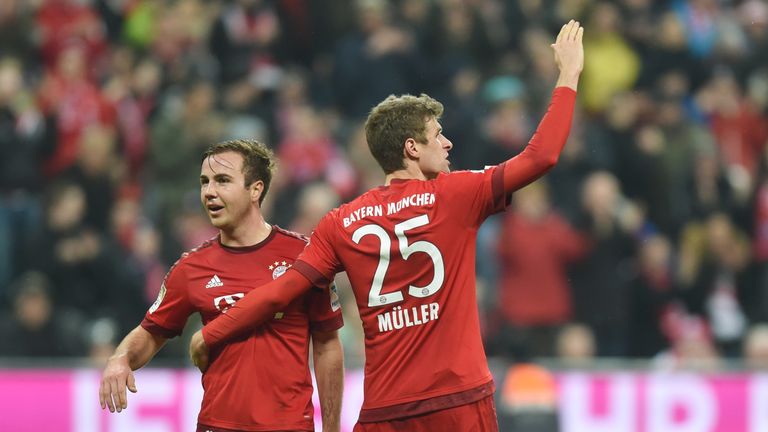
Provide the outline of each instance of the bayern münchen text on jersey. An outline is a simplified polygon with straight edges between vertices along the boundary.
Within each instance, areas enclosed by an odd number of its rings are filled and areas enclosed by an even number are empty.
[[[408,196],[396,201],[387,204],[387,215],[395,214],[405,208],[416,206],[421,206],[434,204],[436,196],[432,193],[420,193]],[[368,217],[383,216],[383,205],[377,205],[375,206],[366,206],[353,210],[348,216],[343,218],[343,222],[345,229],[353,223]]]

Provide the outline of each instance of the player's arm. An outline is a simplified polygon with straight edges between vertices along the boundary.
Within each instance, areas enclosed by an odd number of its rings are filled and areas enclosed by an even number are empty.
[[[311,288],[313,284],[297,270],[289,269],[283,276],[249,292],[231,308],[207,324],[200,330],[194,334],[190,342],[190,356],[193,362],[202,372],[208,367],[208,354],[209,350],[235,337],[251,330],[270,319],[277,312],[284,308],[292,301]]]
[[[126,387],[133,393],[137,392],[133,371],[139,369],[149,362],[165,343],[167,338],[152,334],[141,326],[137,326],[122,341],[116,349],[114,354],[109,358],[103,373],[99,392],[101,408],[104,409],[108,407],[110,412],[120,412],[127,407],[127,400]]]
[[[568,24],[564,25],[552,46],[560,74],[549,107],[524,151],[515,157],[504,163],[504,191],[507,195],[532,182],[546,173],[557,163],[560,153],[567,140],[570,130],[579,76],[583,68],[584,57],[582,43],[583,29],[578,22],[571,20]]]
[[[344,371],[342,346],[337,330],[325,332],[319,331],[312,331],[313,361],[321,408],[323,432],[340,432],[340,416],[343,388],[343,377]]]

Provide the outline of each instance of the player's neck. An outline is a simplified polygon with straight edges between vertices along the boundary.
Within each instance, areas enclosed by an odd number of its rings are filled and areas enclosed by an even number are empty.
[[[418,165],[412,163],[406,162],[406,167],[403,169],[395,171],[386,175],[385,180],[385,185],[389,185],[391,181],[396,179],[403,180],[427,180],[427,178],[418,166]]]
[[[266,222],[260,212],[254,212],[251,216],[242,221],[234,227],[220,230],[220,240],[223,245],[231,247],[245,247],[255,245],[265,240],[270,234],[273,227]]]

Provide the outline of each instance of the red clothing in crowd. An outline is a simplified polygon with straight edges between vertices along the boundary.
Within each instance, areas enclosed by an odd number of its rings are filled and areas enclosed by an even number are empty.
[[[587,240],[558,215],[551,213],[536,222],[512,211],[505,219],[499,237],[498,248],[500,269],[499,288],[499,306],[505,319],[512,324],[521,326],[552,325],[564,323],[572,318],[572,307],[571,290],[567,277],[567,266],[584,255],[588,247]]]
[[[48,115],[55,116],[57,129],[57,142],[55,151],[45,163],[45,173],[51,177],[72,166],[78,158],[80,141],[82,134],[87,127],[94,124],[111,125],[115,124],[116,114],[114,106],[103,96],[98,87],[83,78],[68,79],[57,74],[49,74],[41,89],[40,102],[42,110]]]
[[[106,31],[100,17],[90,6],[81,4],[82,2],[70,0],[48,0],[39,8],[36,18],[36,22],[40,37],[42,57],[47,67],[53,67],[62,51],[71,44],[78,44],[84,47],[86,51],[86,56],[91,64],[106,51]]]
[[[762,152],[768,138],[768,120],[747,104],[742,104],[737,112],[727,115],[715,111],[711,118],[711,128],[719,146],[720,152],[726,165],[736,165],[744,167],[749,174],[755,175]]]

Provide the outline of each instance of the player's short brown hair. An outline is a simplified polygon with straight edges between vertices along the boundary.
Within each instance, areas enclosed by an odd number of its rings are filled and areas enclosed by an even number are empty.
[[[404,159],[404,143],[408,138],[412,138],[421,143],[427,143],[426,130],[426,123],[431,118],[439,119],[443,112],[443,104],[423,93],[418,97],[406,94],[401,96],[391,95],[372,109],[365,123],[365,128],[367,143],[372,154],[386,174],[405,168]]]
[[[240,154],[243,158],[243,166],[242,171],[244,175],[244,186],[247,187],[257,181],[261,180],[264,184],[264,189],[259,199],[260,206],[266,196],[273,175],[276,168],[276,163],[273,151],[264,144],[254,139],[237,139],[217,143],[210,145],[202,155],[203,162],[210,156],[231,151]]]

